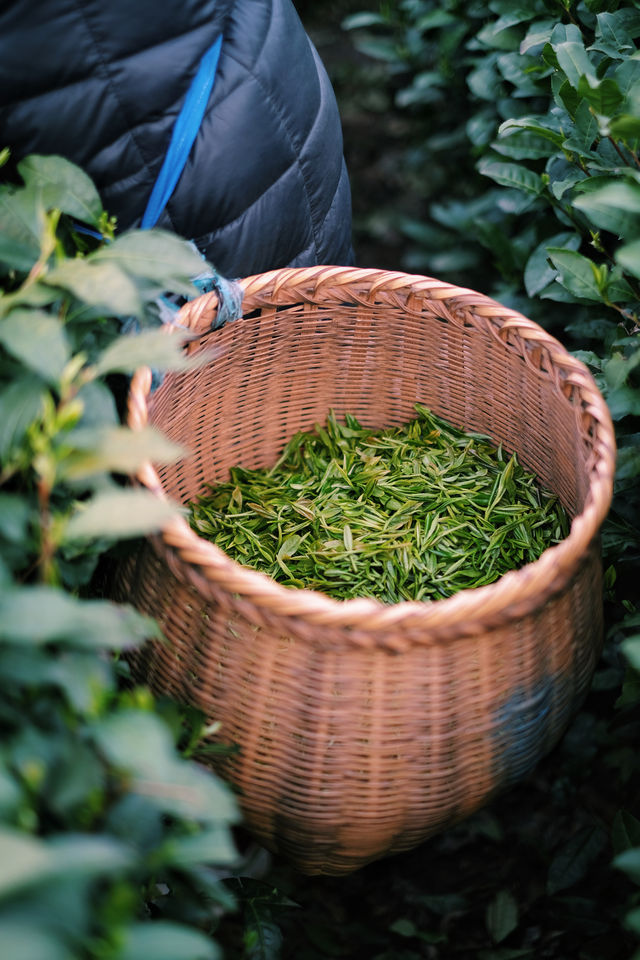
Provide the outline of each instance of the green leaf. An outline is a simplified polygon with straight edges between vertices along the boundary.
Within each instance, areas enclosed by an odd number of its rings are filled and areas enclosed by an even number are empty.
[[[629,480],[640,476],[640,445],[639,438],[636,436],[633,446],[619,446],[618,449],[616,467],[616,481]]]
[[[507,137],[494,141],[491,145],[496,152],[514,159],[537,159],[547,157],[555,153],[548,139],[540,137],[535,133],[525,130],[521,131],[512,133]]]
[[[50,769],[46,780],[47,803],[57,816],[72,819],[82,811],[96,794],[103,793],[107,785],[107,773],[101,759],[91,747],[82,741],[74,742],[70,739],[58,741],[55,760]],[[96,712],[96,706],[87,696],[93,692],[87,682],[85,696],[88,703],[87,713]],[[100,690],[99,695],[94,700],[100,703],[100,694],[104,697],[104,690]],[[74,709],[77,703],[70,699]],[[87,681],[93,680],[89,675]]]
[[[118,649],[138,643],[149,637],[158,636],[158,629],[151,620],[141,615],[130,607],[116,605],[102,600],[79,600],[57,588],[46,586],[26,586],[0,589],[0,639],[19,644],[34,646],[56,642],[65,642],[74,646]]]
[[[620,51],[634,51],[632,40],[640,36],[640,11],[626,8],[612,12],[599,12],[596,17],[596,37],[600,38],[612,47]]]
[[[32,517],[30,504],[26,498],[17,494],[0,491],[0,536],[10,542],[20,542],[26,538],[29,525]]]
[[[615,139],[619,139],[625,142],[640,139],[640,116],[625,113],[618,115],[610,120],[609,125],[609,129],[611,136]]]
[[[44,224],[44,214],[36,191],[32,189],[12,189],[0,187],[0,267],[3,263],[7,269],[13,269],[22,273],[28,273],[39,258]],[[0,270],[0,274],[7,271]]]
[[[364,55],[383,62],[392,63],[396,63],[398,59],[398,52],[396,44],[394,40],[386,37],[377,37],[365,34],[354,39],[354,45],[358,51]]]
[[[116,426],[119,421],[117,410],[113,394],[107,385],[95,379],[83,385],[77,395],[83,406],[83,411],[80,423],[81,428],[111,426]]]
[[[596,78],[595,69],[585,49],[580,30],[575,25],[571,24],[563,28],[566,39],[560,42],[554,41],[555,37],[560,35],[557,27],[554,31],[551,38],[551,46],[556,56],[559,67],[564,73],[567,80],[572,87],[577,89],[581,76]]]
[[[0,817],[6,820],[12,816],[19,804],[21,799],[21,791],[15,779],[3,765],[0,765]]]
[[[572,189],[578,184],[584,181],[588,177],[578,168],[573,168],[567,172],[566,176],[560,176],[556,179],[551,180],[549,186],[550,191],[558,200],[562,199],[566,192]]]
[[[559,275],[559,279],[565,289],[578,298],[599,301],[603,299],[596,278],[595,265],[587,258],[575,251],[560,248],[548,247],[547,251],[550,258]]]
[[[637,935],[640,935],[640,908],[637,907],[626,914],[625,919],[625,925]],[[639,955],[637,951],[632,959],[633,960],[639,960]]]
[[[0,919],[0,940],[6,957],[19,958],[23,960],[69,960],[70,955],[67,944],[62,942],[49,929],[39,929],[33,922],[14,920],[9,916],[4,919]]]
[[[47,209],[55,208],[87,224],[98,227],[102,209],[102,204],[98,193],[90,177],[81,169],[62,156],[46,156],[31,154],[18,163],[18,171],[27,185],[39,188],[41,192],[42,202]]]
[[[114,262],[95,262],[94,260],[79,258],[64,260],[43,276],[43,281],[52,286],[66,290],[83,303],[94,307],[98,307],[113,316],[139,315],[142,310],[142,303],[139,291],[133,280]]]
[[[497,60],[498,69],[507,82],[516,88],[518,98],[533,97],[541,94],[541,81],[552,71],[548,66],[543,72],[533,58],[523,56],[516,51],[500,54]]]
[[[559,248],[573,250],[577,250],[581,244],[582,238],[578,234],[571,232],[561,232],[541,242],[528,259],[525,269],[524,276],[525,289],[529,297],[534,297],[556,279],[557,272],[548,262],[549,256],[548,249]]]
[[[508,119],[501,124],[498,130],[498,134],[499,138],[509,137],[522,131],[526,131],[540,138],[548,140],[556,147],[561,147],[564,140],[564,135],[560,129],[556,129],[555,123],[553,126],[544,122],[545,118],[540,118],[536,116],[526,116],[524,117]]]
[[[615,252],[614,257],[617,263],[625,270],[634,276],[640,279],[640,238],[621,247]]]
[[[480,110],[470,117],[465,126],[465,132],[471,142],[474,146],[487,146],[495,135],[495,118],[492,109],[485,110]]]
[[[628,637],[621,645],[622,651],[631,665],[636,671],[640,672],[640,634]]]
[[[83,479],[105,471],[131,475],[146,459],[156,464],[165,464],[173,461],[185,453],[183,449],[169,440],[156,427],[148,426],[140,430],[134,431],[125,427],[82,428],[75,430],[65,437],[65,443],[73,446],[76,452],[64,468],[64,477],[75,480]]]
[[[563,142],[562,149],[570,149],[588,159],[598,155],[591,149],[600,134],[598,119],[590,108],[588,102],[583,100],[578,106],[575,112],[575,127],[572,135]]]
[[[500,89],[501,79],[500,75],[497,69],[497,63],[496,54],[492,55],[483,59],[478,67],[469,73],[467,77],[467,83],[472,94],[480,99],[495,102],[496,97]]]
[[[545,44],[549,42],[554,28],[557,23],[556,19],[548,19],[535,22],[531,24],[523,41],[520,46],[520,54],[539,55]]]
[[[614,76],[621,90],[624,94],[626,99],[625,101],[624,112],[637,117],[640,113],[640,60],[636,56],[625,60],[615,69]]]
[[[39,310],[15,309],[0,321],[0,342],[16,359],[51,383],[58,382],[70,357],[69,345],[63,324],[56,316]]]
[[[146,490],[136,489],[122,490],[118,489],[98,493],[89,500],[78,505],[75,512],[69,520],[64,532],[64,542],[102,538],[109,540],[136,537],[159,531],[168,521],[176,516],[180,509],[178,505],[172,501],[162,500]]]
[[[636,237],[640,231],[640,185],[622,181],[615,182],[605,177],[597,177],[587,181],[583,181],[577,189],[578,193],[574,200],[574,206],[585,213],[597,228],[606,230],[620,237]]]
[[[631,374],[640,364],[640,349],[636,349],[631,355],[625,355],[617,352],[612,354],[603,364],[603,370],[605,374],[607,384],[613,389],[620,387],[627,382]]]
[[[590,867],[603,851],[607,841],[606,835],[602,829],[596,826],[586,826],[581,828],[568,839],[554,858],[550,866],[547,881],[547,894],[552,895],[581,881],[586,875]]]
[[[294,534],[294,535],[287,537],[281,546],[277,554],[277,559],[281,560],[292,557],[294,556],[301,542],[302,538],[298,535]]]
[[[25,434],[29,426],[42,415],[45,390],[40,379],[30,374],[24,376],[12,383],[0,392],[0,459],[6,459],[13,450],[22,443]]]
[[[173,838],[167,846],[164,862],[173,864],[178,867],[191,867],[204,864],[217,865],[236,863],[239,857],[238,850],[233,842],[232,835],[227,828],[218,824],[192,835],[178,838]]]
[[[96,365],[96,372],[98,376],[116,372],[123,373],[134,373],[139,367],[148,366],[163,370],[180,370],[189,366],[189,362],[182,353],[180,337],[168,335],[166,330],[146,330],[136,335],[121,336],[104,350]]]
[[[122,945],[118,951],[112,954],[113,960],[140,960],[145,957],[155,960],[219,960],[221,953],[215,942],[208,936],[192,928],[168,921],[157,920],[150,922],[133,924],[124,931]]]
[[[624,97],[615,80],[609,76],[600,80],[592,76],[581,76],[578,82],[577,90],[598,114],[606,118],[612,115],[623,101]]]
[[[5,296],[0,289],[0,316],[5,315],[11,310],[17,307],[46,307],[60,299],[60,293],[47,288],[39,283],[31,284],[24,283],[19,287]]]
[[[541,193],[544,187],[541,177],[536,173],[520,165],[509,163],[498,162],[488,159],[482,159],[478,165],[479,172],[483,175],[489,177],[502,186],[515,188],[531,194],[537,195]]]
[[[636,416],[640,415],[640,391],[630,386],[624,385],[619,387],[609,389],[606,398],[608,407],[613,420],[620,420],[627,416]]]
[[[345,17],[341,22],[341,29],[346,30],[359,29],[370,26],[384,24],[385,20],[381,14],[367,11],[362,11]]]
[[[120,871],[130,863],[130,855],[125,852],[124,846],[111,839],[96,837],[79,837],[67,836],[46,841],[0,826],[0,861],[3,866],[0,872],[0,900],[32,885],[51,882],[57,877],[63,877],[73,874],[103,875]]]
[[[197,291],[190,278],[201,273],[207,268],[207,264],[193,245],[171,233],[158,229],[130,231],[118,237],[115,241],[92,254],[88,259],[93,263],[115,263],[125,272],[155,282],[159,292],[167,290],[187,296],[193,296]]]
[[[556,104],[567,112],[571,118],[574,118],[579,107],[584,102],[575,88],[570,84],[568,80],[563,79],[563,73],[559,72],[552,77],[552,91]]]
[[[640,846],[636,846],[617,855],[613,861],[614,867],[621,870],[632,880],[637,884],[640,884]]]
[[[640,847],[640,821],[628,811],[624,810],[619,810],[615,816],[612,825],[612,842],[614,854],[618,855],[629,849],[636,847]]]
[[[623,276],[620,266],[616,266],[610,271],[608,280],[604,288],[603,295],[609,303],[629,303],[635,300],[635,294],[631,286]]]
[[[485,26],[480,29],[476,35],[477,41],[491,48],[502,50],[512,50],[519,45],[521,32],[511,29],[514,25],[520,22],[518,19],[512,20],[511,18],[501,17],[494,21],[489,21]]]
[[[78,713],[87,714],[92,711],[96,698],[105,691],[110,691],[114,686],[114,678],[110,662],[95,657],[94,651],[65,650],[59,652],[55,659],[46,659],[46,674],[43,678],[44,682],[57,686],[65,695],[68,701]],[[28,656],[32,655],[30,650]]]
[[[500,943],[517,928],[519,920],[517,902],[511,893],[507,890],[501,890],[489,905],[486,912],[486,921],[487,929],[495,943]]]
[[[414,923],[407,918],[399,918],[392,923],[389,927],[390,931],[403,937],[414,938],[417,933],[417,929]]]
[[[176,752],[170,730],[158,715],[140,710],[123,710],[97,723],[94,731],[96,741],[102,753],[115,768],[129,773],[132,790],[147,798],[150,803],[167,813],[208,823],[220,824],[234,822],[238,814],[232,794],[227,786],[202,768],[181,758]]]

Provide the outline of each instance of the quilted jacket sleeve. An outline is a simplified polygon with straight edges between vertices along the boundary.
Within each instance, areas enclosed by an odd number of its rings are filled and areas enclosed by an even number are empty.
[[[120,230],[138,225],[167,149],[175,119],[202,55],[222,31],[223,45],[215,85],[187,164],[159,225],[192,239],[223,274],[239,276],[287,265],[351,262],[351,218],[349,185],[343,158],[339,114],[329,79],[289,0],[108,0],[11,0],[0,5],[0,145],[10,146],[15,159],[32,152],[62,154],[85,168],[98,184],[106,209],[117,216]]]

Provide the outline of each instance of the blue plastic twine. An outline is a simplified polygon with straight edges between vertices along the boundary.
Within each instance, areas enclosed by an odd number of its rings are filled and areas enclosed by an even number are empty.
[[[174,125],[170,144],[161,169],[150,196],[141,223],[141,228],[146,229],[155,226],[173,192],[182,173],[192,146],[198,133],[215,79],[222,45],[222,35],[220,35],[202,58],[197,71],[188,90],[182,107]]]
[[[174,125],[170,143],[161,168],[148,200],[141,222],[141,229],[149,229],[155,226],[166,206],[182,174],[192,147],[198,133],[215,80],[223,39],[221,34],[202,57],[197,71],[187,91],[184,101]],[[236,281],[224,278],[207,264],[205,270],[192,280],[200,293],[217,290],[219,301],[217,316],[211,325],[214,330],[242,315],[242,289]],[[175,318],[180,308],[179,303],[167,296],[160,296],[156,301],[160,323],[175,323]],[[126,333],[140,332],[139,318],[131,317],[123,321],[122,330]],[[103,240],[98,232],[77,223],[78,231]],[[162,382],[162,376],[153,372],[152,391]]]
[[[214,84],[222,46],[221,34],[204,55],[188,90],[173,129],[170,143],[141,221],[141,229],[148,229],[154,227],[166,206],[181,176],[201,125],[205,110]],[[219,300],[218,312],[212,327],[216,329],[242,315],[242,291],[238,283],[220,276],[217,271],[208,268],[192,280],[201,293],[217,290]],[[172,322],[180,307],[166,297],[161,297],[159,303],[160,316],[163,323]]]

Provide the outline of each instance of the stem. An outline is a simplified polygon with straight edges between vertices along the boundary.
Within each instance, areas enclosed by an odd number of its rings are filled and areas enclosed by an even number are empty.
[[[622,317],[626,321],[632,324],[630,331],[626,326],[625,329],[628,336],[639,331],[640,327],[637,316],[633,313],[617,305],[606,300],[605,305],[617,311]]]
[[[624,155],[617,142],[610,134],[607,138],[613,146],[625,165],[625,166],[629,166],[629,159]],[[640,162],[635,154],[632,154],[635,163],[640,169]]]
[[[570,9],[566,7],[562,0],[557,0],[558,5],[559,5],[570,21],[582,31],[581,25],[577,22],[572,13]]]
[[[51,535],[50,488],[45,479],[40,479],[37,484],[41,538],[40,555],[38,562],[39,576],[42,583],[51,584],[56,582],[54,558],[55,548]]]

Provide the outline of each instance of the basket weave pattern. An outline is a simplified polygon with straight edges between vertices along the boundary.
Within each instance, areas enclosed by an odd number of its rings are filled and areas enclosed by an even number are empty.
[[[587,690],[600,649],[602,629],[601,568],[597,535],[611,500],[615,442],[608,411],[587,369],[536,324],[482,295],[429,278],[372,270],[319,267],[274,272],[243,280],[245,318],[209,333],[218,302],[212,293],[183,307],[179,320],[198,335],[187,351],[209,351],[209,362],[170,377],[150,396],[150,371],[140,370],[131,385],[129,422],[136,429],[152,421],[190,452],[181,460],[159,470],[147,463],[138,480],[157,494],[188,503],[210,483],[227,480],[230,466],[271,466],[292,434],[324,421],[329,410],[355,415],[366,427],[383,428],[412,420],[417,401],[461,428],[489,434],[559,496],[573,519],[570,535],[536,561],[486,587],[464,591],[446,600],[385,605],[367,598],[339,602],[316,592],[285,588],[259,572],[243,568],[177,518],[121,567],[116,594],[157,618],[170,644],[150,643],[134,657],[134,670],[156,690],[197,706],[221,726],[219,741],[239,744],[239,752],[218,762],[217,770],[238,788],[247,824],[263,843],[310,873],[346,873],[377,857],[407,849],[476,809],[497,792],[523,777],[557,741]]]

